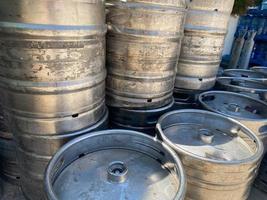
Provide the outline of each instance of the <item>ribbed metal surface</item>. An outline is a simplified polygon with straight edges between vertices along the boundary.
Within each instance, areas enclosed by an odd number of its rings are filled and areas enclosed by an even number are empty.
[[[239,69],[228,69],[230,70],[225,70],[223,75],[229,77],[238,77],[238,78],[254,80],[262,82],[267,83],[267,75],[263,74],[263,73],[251,70]]]
[[[251,131],[241,124],[234,120],[215,113],[199,110],[182,110],[169,113],[161,117],[157,125],[157,128],[163,140],[175,150],[181,158],[187,175],[187,190],[186,199],[191,200],[205,200],[209,199],[216,200],[224,200],[228,199],[241,200],[247,199],[250,191],[251,185],[256,175],[263,152],[263,147],[261,141]],[[241,138],[246,137],[246,140]]]
[[[263,73],[263,74],[267,75],[267,67],[261,66],[254,66],[256,67],[252,67],[251,70]]]
[[[267,104],[262,101],[253,98],[246,95],[231,92],[215,91],[212,91],[203,93],[199,96],[199,101],[203,108],[213,112],[215,112],[237,120],[245,126],[252,130],[262,141],[266,151],[267,149]]]
[[[177,73],[175,87],[179,88],[197,90],[208,90],[214,86],[218,69],[221,61],[221,56],[224,44],[224,40],[227,30],[228,21],[234,4],[234,0],[221,1],[217,0],[216,1],[210,0],[201,0],[197,1],[189,1],[189,10],[187,16],[185,27],[185,35],[182,42],[181,54],[177,68]]]
[[[15,142],[13,139],[13,135],[9,132],[4,120],[2,113],[0,113],[0,175],[6,180],[13,184],[19,184],[20,182],[20,176],[18,162],[17,163],[16,146]]]
[[[176,68],[181,45],[181,39],[183,35],[185,17],[186,11],[185,6],[185,0],[163,1],[165,0],[132,0],[128,1],[110,0],[107,3],[108,12],[107,21],[109,26],[107,38],[107,66],[108,70],[107,85],[107,102],[109,106],[117,107],[140,108],[156,108],[164,106],[171,102],[175,78]]]
[[[134,109],[136,110],[132,110],[124,108],[109,107],[110,115],[110,119],[111,127],[114,128],[133,130],[142,132],[155,136],[155,127],[158,120],[162,115],[172,110],[174,105],[174,100],[172,100],[172,102],[165,106],[160,108],[154,109],[140,110]]]
[[[22,173],[22,190],[28,199],[43,199],[42,186],[42,180],[45,167],[52,154],[69,138],[68,133],[83,129],[97,123],[105,113],[105,79],[106,75],[105,66],[105,35],[106,29],[104,3],[100,0],[74,0],[65,2],[60,0],[51,1],[47,0],[43,1],[27,0],[18,1],[14,0],[2,0],[0,4],[0,86],[4,91],[3,105],[8,119],[11,130],[18,142],[19,160]]]
[[[135,200],[183,200],[185,195],[186,181],[183,168],[179,159],[174,152],[166,145],[157,139],[138,132],[123,130],[111,130],[109,131],[96,132],[76,139],[70,142],[60,149],[49,164],[46,172],[45,183],[46,192],[48,200],[77,200],[88,199],[101,200],[105,199],[114,200],[122,199]]]
[[[217,79],[216,88],[219,89],[226,90],[232,92],[236,92],[244,94],[246,94],[255,98],[261,99],[262,100],[267,101],[267,84],[257,81],[253,80],[238,78],[232,77],[234,78],[228,77],[222,77]]]

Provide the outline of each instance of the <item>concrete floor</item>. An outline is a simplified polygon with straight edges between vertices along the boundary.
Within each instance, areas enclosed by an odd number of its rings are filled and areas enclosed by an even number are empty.
[[[12,185],[2,180],[0,180],[0,200],[25,200],[21,191],[19,187]],[[267,200],[267,194],[263,193],[255,188],[253,188],[251,192],[251,194],[248,200]]]

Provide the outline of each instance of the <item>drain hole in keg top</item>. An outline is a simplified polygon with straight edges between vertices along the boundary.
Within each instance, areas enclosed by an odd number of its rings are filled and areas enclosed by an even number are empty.
[[[119,161],[115,161],[115,162],[110,163],[108,167],[108,179],[110,182],[121,183],[125,182],[127,178],[128,169],[124,163]]]
[[[73,118],[76,118],[80,115],[77,113],[72,115]]]
[[[84,152],[83,154],[82,152],[81,155],[80,153],[78,157],[81,158],[85,156]]]
[[[254,108],[251,106],[247,106],[246,105],[245,110],[254,114],[259,114],[259,111],[255,108]]]
[[[150,103],[152,102],[152,99],[148,99],[147,102]]]
[[[202,101],[209,102],[210,101],[214,101],[216,97],[214,96],[216,95],[205,95],[204,97],[203,95]]]

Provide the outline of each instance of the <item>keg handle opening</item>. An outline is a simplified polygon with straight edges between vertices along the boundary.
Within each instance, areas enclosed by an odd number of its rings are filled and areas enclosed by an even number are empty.
[[[202,142],[206,144],[211,144],[213,142],[214,136],[214,135],[210,130],[206,129],[200,129],[199,132],[199,137]]]
[[[107,177],[109,182],[116,183],[122,183],[126,181],[127,179],[128,169],[124,163],[120,161],[117,161],[110,163],[108,167],[107,172],[108,176]]]

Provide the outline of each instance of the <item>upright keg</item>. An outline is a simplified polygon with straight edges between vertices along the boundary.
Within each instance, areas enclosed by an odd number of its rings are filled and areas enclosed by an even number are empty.
[[[107,67],[108,71],[107,82],[107,105],[114,107],[141,108],[157,108],[162,107],[171,102],[173,89],[175,80],[176,67],[180,51],[181,43],[181,39],[183,35],[186,10],[186,5],[185,0],[175,0],[171,1],[161,0],[131,0],[127,1],[113,0],[107,0],[107,7],[108,11],[107,18],[108,27],[107,44]]]
[[[3,106],[7,116],[11,130],[18,142],[18,156],[21,173],[22,190],[28,199],[44,199],[42,186],[44,170],[48,161],[58,148],[70,138],[68,134],[95,125],[105,114],[105,79],[106,75],[105,68],[105,32],[106,32],[104,3],[100,0],[75,0],[63,1],[59,0],[49,1],[23,0],[19,1],[13,0],[1,0],[0,5],[0,85],[4,92]]]
[[[267,67],[261,66],[254,66],[256,67],[252,67],[251,70],[263,73],[263,74],[267,75]]]
[[[221,78],[217,78],[216,88],[232,92],[236,92],[246,94],[255,98],[258,98],[262,100],[267,101],[267,84],[253,80],[231,77],[219,77]]]
[[[181,110],[171,112],[162,116],[158,122],[157,127],[160,135],[166,143],[170,145],[180,156],[187,175],[187,190],[186,199],[191,200],[205,200],[209,199],[216,200],[243,200],[248,198],[252,183],[257,173],[259,165],[263,152],[263,146],[260,140],[247,128],[237,121],[219,114],[201,110]],[[246,136],[246,140],[243,139]]]
[[[58,151],[51,161],[46,171],[45,182],[46,195],[49,200],[79,200],[83,199],[106,200],[116,200],[120,199],[135,200],[180,200],[184,199],[186,184],[183,168],[179,159],[175,154],[168,146],[156,139],[138,132],[123,130],[111,130],[109,131],[97,132],[87,135],[82,136],[68,143]]]
[[[19,166],[18,165],[16,151],[16,144],[13,138],[13,137],[12,133],[10,133],[7,126],[2,112],[2,108],[0,106],[0,176],[5,180],[13,184],[19,184],[20,180]]]
[[[241,69],[227,69],[229,70],[225,70],[223,75],[229,77],[237,77],[245,79],[249,79],[258,81],[262,82],[267,83],[267,75],[264,74],[260,72],[256,71]]]
[[[189,9],[186,21],[185,28],[184,39],[183,37],[181,52],[177,68],[177,73],[175,87],[190,90],[208,90],[212,88],[216,81],[216,76],[219,69],[224,43],[225,36],[227,32],[228,25],[234,2],[234,0],[228,0],[224,1],[216,0],[194,0],[189,2]]]
[[[246,95],[236,93],[220,91],[211,91],[203,93],[199,96],[199,101],[203,108],[213,112],[215,112],[237,120],[245,126],[252,130],[263,142],[265,148],[267,148],[267,103],[253,98]]]
[[[162,115],[172,110],[174,105],[174,100],[172,100],[169,104],[163,107],[158,108],[154,109],[131,109],[123,108],[111,107],[109,108],[110,114],[110,120],[111,126],[112,128],[116,128],[132,130],[143,132],[153,136],[155,136],[155,127],[158,120]]]

